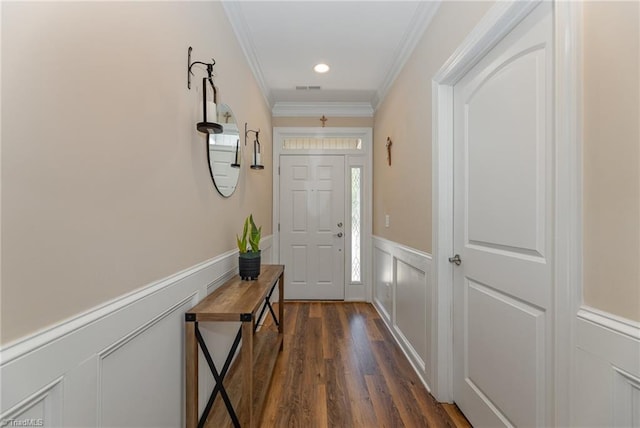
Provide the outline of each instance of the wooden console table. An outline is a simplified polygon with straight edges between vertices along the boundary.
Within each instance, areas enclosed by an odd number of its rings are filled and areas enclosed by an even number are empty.
[[[259,279],[252,281],[244,281],[237,275],[222,285],[185,314],[186,328],[186,428],[210,426],[216,428],[225,426],[246,427],[252,428],[258,426],[267,392],[278,355],[283,347],[283,323],[284,265],[262,265]],[[241,321],[241,326],[221,371],[217,370],[198,328],[198,323],[212,321]],[[202,416],[198,417],[198,348],[199,344],[215,380],[216,384]],[[274,318],[279,331],[256,331],[257,323],[268,309]],[[277,283],[279,285],[278,318],[271,306],[270,299]],[[242,347],[239,357],[231,364],[242,337]],[[222,396],[222,401],[215,400],[218,394]],[[260,307],[260,315],[255,316]]]

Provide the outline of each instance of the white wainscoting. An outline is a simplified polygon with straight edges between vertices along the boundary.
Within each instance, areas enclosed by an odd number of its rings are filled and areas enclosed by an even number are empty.
[[[433,316],[434,288],[431,282],[431,255],[376,236],[373,236],[373,303],[424,384],[430,391],[433,378],[433,356],[432,344],[434,321]]]
[[[237,251],[231,251],[100,306],[78,316],[6,346],[0,350],[0,426],[15,426],[78,427],[111,427],[124,426],[147,427],[178,427],[184,425],[184,313],[237,272]],[[239,327],[239,323],[201,323],[201,331],[217,366],[221,367]],[[199,392],[200,410],[204,408],[214,383],[201,352]],[[272,235],[262,239],[263,263],[271,262]]]
[[[574,353],[571,417],[573,426],[588,427],[640,427],[640,323],[624,319],[600,310],[584,306],[577,313],[575,333],[576,348]]]

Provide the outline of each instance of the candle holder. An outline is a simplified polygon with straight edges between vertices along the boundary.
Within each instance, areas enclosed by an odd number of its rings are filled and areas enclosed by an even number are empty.
[[[260,170],[264,169],[264,165],[261,164],[261,148],[259,140],[259,134],[260,130],[252,130],[248,129],[248,125],[245,121],[245,147],[246,145],[248,133],[253,132],[255,135],[254,143],[253,162],[250,168],[256,170]]]
[[[235,156],[235,162],[229,165],[233,168],[240,168],[239,157],[239,139],[237,139],[236,145]]]
[[[202,80],[202,89],[203,121],[196,123],[196,129],[200,132],[208,134],[219,134],[223,132],[223,126],[217,123],[216,114],[217,91],[212,78],[213,67],[216,62],[212,57],[212,63],[206,63],[199,61],[191,62],[191,55],[192,47],[189,47],[188,52],[188,89],[191,89],[191,75],[193,75],[192,68],[195,64],[200,64],[206,66],[208,77],[204,77]],[[207,101],[207,92],[208,87],[207,83],[209,83],[213,93],[213,102]]]

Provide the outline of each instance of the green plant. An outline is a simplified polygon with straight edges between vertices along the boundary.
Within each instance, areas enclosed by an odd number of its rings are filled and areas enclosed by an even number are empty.
[[[242,237],[241,239],[237,234],[237,245],[240,253],[255,252],[259,252],[260,248],[259,246],[261,237],[261,226],[257,227],[253,219],[252,214],[245,219],[243,230]]]

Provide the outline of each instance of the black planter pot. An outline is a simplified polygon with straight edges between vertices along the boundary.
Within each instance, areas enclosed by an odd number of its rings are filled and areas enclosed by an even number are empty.
[[[260,273],[261,257],[261,252],[259,251],[257,252],[251,252],[243,253],[239,254],[239,276],[244,280],[253,280],[257,279]]]

